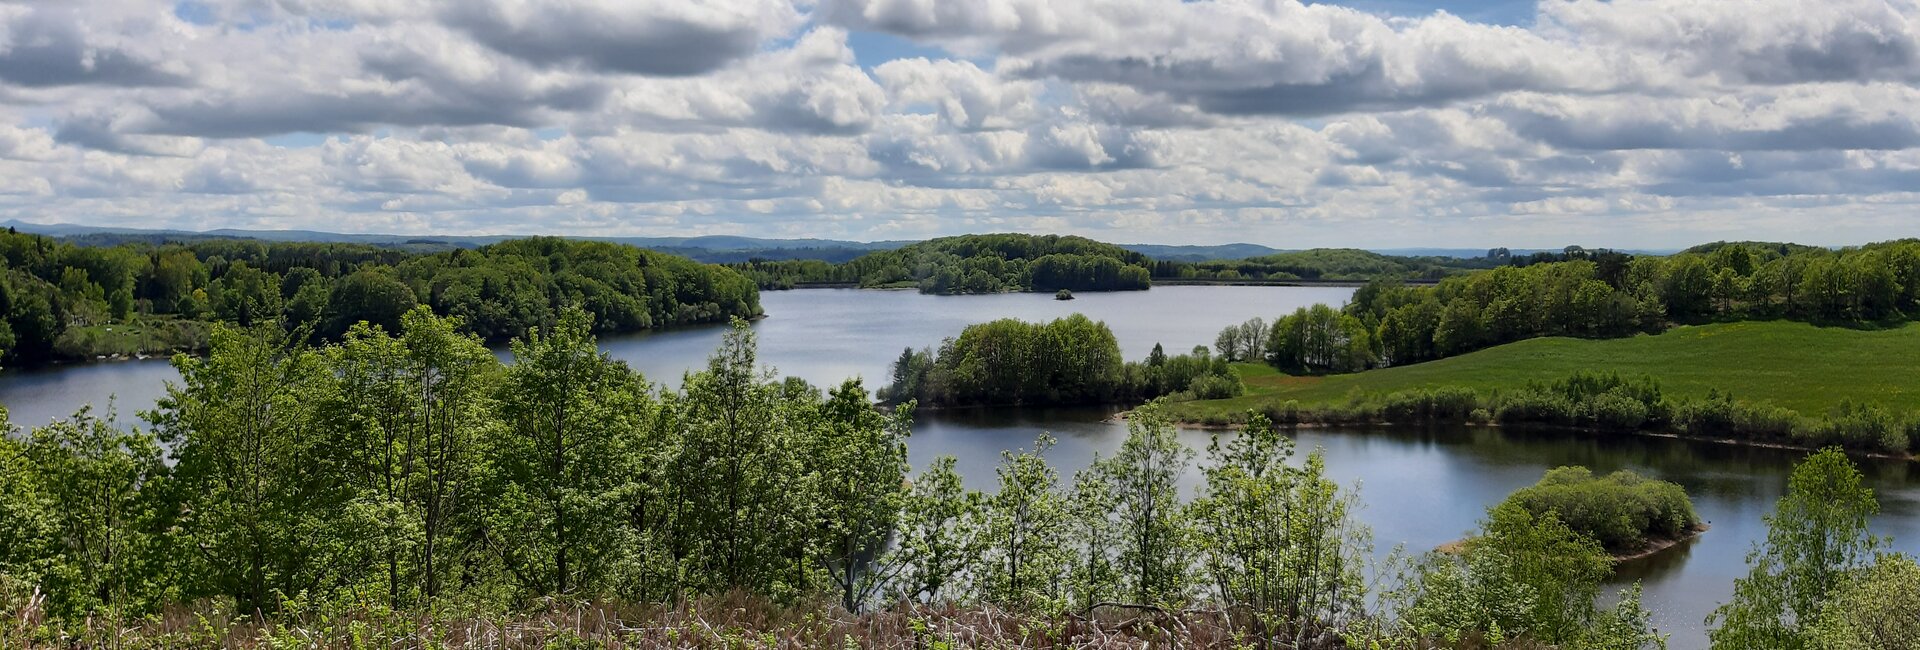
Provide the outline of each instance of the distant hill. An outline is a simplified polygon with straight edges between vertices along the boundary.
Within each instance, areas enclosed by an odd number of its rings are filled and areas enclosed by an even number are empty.
[[[1235,243],[1220,245],[1167,245],[1145,244],[1118,244],[1119,247],[1144,254],[1157,260],[1195,262],[1230,259],[1240,259],[1270,255],[1285,251],[1261,245],[1246,243]]]
[[[83,245],[106,246],[130,242],[158,243],[168,241],[188,242],[219,238],[249,239],[280,242],[334,242],[396,247],[419,251],[453,248],[474,248],[529,235],[424,235],[356,234],[300,230],[220,229],[205,231],[103,227],[68,224],[38,224],[11,219],[0,224],[21,232],[66,238]],[[684,237],[569,237],[565,238],[619,243],[681,256],[708,263],[739,263],[754,260],[782,261],[809,260],[843,263],[870,252],[895,250],[917,242],[913,239],[870,242],[811,238],[782,239],[724,235]],[[1305,249],[1279,249],[1250,242],[1212,245],[1118,244],[1119,248],[1137,252],[1161,261],[1194,262],[1253,259],[1300,252]],[[1445,248],[1401,248],[1366,250],[1388,256],[1473,259],[1485,257],[1487,249]],[[1511,248],[1515,257],[1542,252],[1558,253],[1562,249]],[[1672,250],[1621,250],[1628,254],[1665,255],[1677,252]]]
[[[436,248],[475,248],[528,235],[478,235],[470,236],[428,235],[356,234],[298,230],[219,229],[207,231],[102,227],[66,224],[39,224],[10,220],[0,224],[20,232],[65,238],[84,245],[107,246],[130,242],[158,243],[168,241],[190,242],[211,239],[248,239],[279,242],[315,242],[348,243],[430,250]],[[744,262],[753,259],[782,260],[816,259],[832,262],[844,262],[869,252],[896,249],[914,242],[908,241],[865,242],[822,239],[774,239],[717,235],[690,237],[567,237],[573,239],[619,243],[686,257],[708,263]]]

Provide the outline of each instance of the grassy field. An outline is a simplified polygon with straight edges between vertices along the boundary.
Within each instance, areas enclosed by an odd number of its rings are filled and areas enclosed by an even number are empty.
[[[1558,379],[1582,368],[1656,377],[1668,395],[1698,397],[1715,388],[1732,393],[1737,399],[1770,403],[1808,415],[1822,415],[1843,400],[1883,405],[1900,412],[1920,410],[1920,323],[1886,331],[1825,328],[1795,322],[1742,322],[1677,328],[1661,334],[1609,340],[1550,338],[1528,340],[1432,362],[1345,375],[1294,378],[1257,363],[1235,366],[1248,387],[1248,395],[1231,399],[1189,402],[1175,405],[1174,414],[1190,421],[1296,400],[1304,407],[1345,401],[1351,393],[1384,394],[1413,387],[1466,386],[1483,392],[1524,386],[1528,381]]]

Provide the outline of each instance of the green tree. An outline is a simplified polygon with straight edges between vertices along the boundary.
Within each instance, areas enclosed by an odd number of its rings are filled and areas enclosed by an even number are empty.
[[[330,336],[337,336],[347,331],[353,324],[364,321],[381,327],[390,332],[400,332],[402,317],[416,306],[417,300],[411,288],[389,274],[374,270],[361,270],[343,278],[334,285],[327,303],[328,315],[324,333]]]
[[[1352,494],[1344,494],[1324,474],[1324,461],[1318,452],[1309,456],[1303,468],[1288,466],[1294,447],[1263,414],[1253,413],[1244,431],[1228,440],[1216,435],[1209,447],[1206,483],[1193,509],[1203,568],[1225,605],[1243,607],[1256,615],[1254,622],[1266,634],[1293,638],[1297,646],[1320,631],[1357,619],[1366,594],[1360,573],[1370,534],[1351,517],[1356,507]]]
[[[283,303],[279,276],[253,268],[243,262],[235,264],[213,283],[209,294],[212,301],[211,307],[216,318],[245,328],[265,323],[277,323]]]
[[[1768,539],[1748,553],[1749,576],[1736,581],[1733,598],[1716,610],[1708,620],[1714,649],[1793,650],[1817,647],[1810,627],[1850,573],[1865,566],[1884,542],[1868,533],[1868,519],[1879,510],[1875,496],[1851,461],[1835,447],[1811,455],[1793,470],[1787,492],[1767,519]]]
[[[508,435],[493,438],[489,465],[502,483],[490,490],[489,527],[497,529],[504,563],[525,582],[523,588],[534,594],[600,593],[618,564],[629,484],[645,464],[642,436],[654,409],[641,377],[596,348],[589,313],[569,307],[554,328],[534,331],[511,345],[514,363],[506,369],[494,397]]]
[[[1830,650],[1920,650],[1920,567],[1911,556],[1888,554],[1881,556],[1870,566],[1850,574],[1841,587],[1833,593],[1810,630],[1810,646]]]
[[[984,502],[981,493],[965,489],[952,456],[942,456],[915,478],[901,508],[898,540],[887,563],[895,568],[899,575],[893,582],[893,593],[900,599],[929,604],[948,602],[960,595],[954,586],[973,566],[984,542],[982,524]]]
[[[167,394],[148,417],[171,448],[177,476],[187,500],[179,528],[187,547],[196,551],[193,573],[215,592],[234,598],[241,611],[275,611],[278,595],[293,595],[320,585],[326,565],[306,528],[309,506],[325,486],[309,473],[320,460],[303,434],[313,403],[316,356],[271,324],[248,329],[215,328],[210,355],[200,359],[180,354],[173,360],[182,382],[168,385]]]
[[[1045,459],[1045,453],[1055,444],[1052,437],[1042,434],[1032,450],[1016,454],[1004,451],[998,468],[999,488],[987,501],[985,529],[986,538],[976,579],[980,598],[986,602],[1020,609],[1059,606],[1063,599],[1063,582],[1072,554],[1066,535],[1068,511],[1064,497],[1058,492],[1058,475]]]
[[[794,547],[804,550],[808,538],[793,496],[802,492],[798,483],[804,477],[792,426],[805,423],[806,414],[789,411],[776,384],[757,364],[757,346],[750,325],[737,319],[702,372],[689,374],[683,382],[683,396],[670,402],[678,432],[672,445],[666,505],[674,509],[674,554],[688,588],[703,591],[738,588],[785,596],[805,586],[805,577],[793,573]]]
[[[1195,453],[1178,442],[1175,429],[1155,402],[1136,409],[1127,417],[1129,436],[1115,456],[1095,460],[1097,480],[1103,481],[1112,497],[1112,517],[1117,534],[1114,563],[1122,593],[1136,603],[1182,605],[1191,597],[1192,529],[1179,495],[1179,479],[1190,466]]]
[[[892,413],[879,413],[859,379],[850,379],[832,391],[821,409],[823,417],[809,433],[806,460],[813,490],[802,497],[812,502],[814,542],[809,550],[840,592],[842,608],[856,612],[886,585],[887,570],[876,570],[875,562],[889,542],[907,495],[905,485],[908,469],[905,439],[911,433],[913,402],[897,406]]]
[[[33,429],[10,462],[0,465],[0,472],[25,474],[22,496],[36,502],[7,518],[9,531],[8,535],[31,535],[35,526],[44,526],[39,566],[20,567],[36,574],[50,597],[48,609],[58,616],[126,616],[159,605],[153,599],[166,593],[149,588],[147,570],[158,539],[151,533],[164,505],[155,501],[154,483],[167,480],[159,446],[151,433],[121,430],[111,419],[100,419],[84,408],[72,417]],[[1,559],[15,554],[0,551]]]

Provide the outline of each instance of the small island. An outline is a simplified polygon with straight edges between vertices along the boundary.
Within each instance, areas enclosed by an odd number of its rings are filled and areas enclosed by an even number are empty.
[[[1076,299],[1071,291],[1067,289],[1061,289],[1055,293],[1055,299],[1059,301],[1068,301]]]
[[[1537,484],[1515,492],[1506,499],[1505,504],[1518,506],[1536,517],[1551,513],[1573,530],[1596,541],[1616,563],[1648,557],[1696,537],[1708,529],[1708,525],[1700,520],[1683,488],[1675,483],[1650,479],[1628,470],[1620,470],[1604,476],[1596,476],[1588,467],[1568,466],[1549,470]],[[1462,540],[1441,546],[1441,552],[1457,553],[1472,541]]]

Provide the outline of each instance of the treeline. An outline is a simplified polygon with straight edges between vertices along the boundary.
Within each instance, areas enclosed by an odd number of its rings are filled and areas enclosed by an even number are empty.
[[[874,252],[838,265],[819,261],[755,261],[729,265],[767,289],[789,289],[802,284],[848,284],[868,288],[914,288],[929,294],[978,294],[1012,292],[1101,291],[1147,289],[1150,284],[1150,261],[1145,255],[1081,237],[1048,235],[992,234],[938,238],[892,250]]]
[[[1160,260],[1153,263],[1151,276],[1156,279],[1233,281],[1240,280],[1333,280],[1366,281],[1383,277],[1395,277],[1407,279],[1438,279],[1473,270],[1486,269],[1514,262],[1508,257],[1465,258],[1447,257],[1410,257],[1389,255],[1356,249],[1311,249],[1236,260],[1221,260],[1198,262]]]
[[[1803,414],[1772,405],[1739,400],[1725,392],[1713,391],[1701,398],[1667,396],[1651,377],[1630,378],[1614,373],[1581,371],[1552,382],[1529,382],[1524,388],[1483,392],[1461,386],[1433,386],[1381,394],[1355,393],[1342,403],[1305,405],[1292,400],[1262,409],[1263,416],[1286,424],[1419,424],[1426,423],[1535,425],[1578,428],[1603,433],[1656,432],[1812,448],[1836,446],[1858,451],[1904,456],[1920,451],[1920,412],[1900,412],[1880,406],[1844,402],[1826,414]],[[1197,418],[1206,424],[1229,425],[1231,417],[1213,416]]]
[[[1783,245],[1720,244],[1669,257],[1633,257],[1606,251],[1569,251],[1566,260],[1506,266],[1445,279],[1432,286],[1408,286],[1391,279],[1375,280],[1357,291],[1345,308],[1308,307],[1274,320],[1258,351],[1245,348],[1244,325],[1230,326],[1220,340],[1236,347],[1235,360],[1261,359],[1290,374],[1341,373],[1428,361],[1529,338],[1548,336],[1603,338],[1658,332],[1673,325],[1729,319],[1791,318],[1830,324],[1880,325],[1904,322],[1920,314],[1920,241],[1901,240],[1836,251]]]
[[[1212,356],[1205,347],[1198,347],[1189,354],[1169,356],[1158,343],[1145,361],[1124,362],[1115,336],[1106,325],[1076,314],[1044,323],[1029,323],[1009,318],[966,327],[959,336],[945,341],[938,350],[907,348],[889,369],[893,381],[879,392],[881,400],[892,403],[914,400],[926,405],[942,406],[1134,404],[1166,395],[1175,400],[1228,398],[1245,390],[1225,358]]]
[[[364,320],[395,329],[401,316],[419,303],[461,318],[463,325],[490,342],[502,342],[554,321],[562,305],[580,305],[593,314],[600,332],[622,332],[759,315],[757,288],[734,271],[622,245],[544,238],[510,241],[480,248],[429,253],[353,244],[279,243],[231,239],[198,239],[185,243],[79,246],[46,237],[0,232],[0,363],[24,365],[105,355],[204,350],[209,345],[207,322],[227,322],[245,327],[268,322],[309,330],[318,338],[339,338],[353,324]]]

